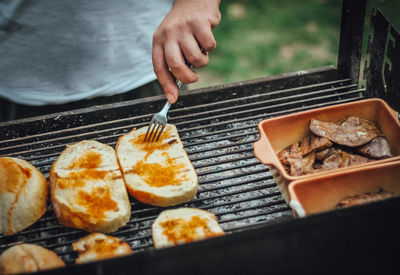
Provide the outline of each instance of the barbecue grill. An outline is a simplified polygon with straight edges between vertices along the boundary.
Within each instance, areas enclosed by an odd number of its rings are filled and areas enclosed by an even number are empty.
[[[400,236],[400,224],[397,211],[400,207],[400,198],[393,199],[353,208],[319,214],[300,219],[293,218],[291,210],[284,201],[267,166],[263,165],[254,157],[252,143],[258,140],[257,124],[263,119],[295,112],[372,97],[379,97],[387,101],[395,110],[400,111],[400,57],[400,35],[378,10],[373,10],[371,18],[371,34],[368,40],[367,61],[362,67],[362,42],[366,2],[343,0],[340,42],[337,67],[329,66],[241,82],[183,92],[169,113],[169,122],[177,126],[185,148],[198,174],[199,180],[199,191],[196,198],[183,206],[205,209],[215,213],[223,229],[227,232],[226,236],[161,250],[154,250],[151,238],[151,224],[163,208],[145,205],[131,199],[132,215],[128,224],[112,234],[129,243],[134,253],[128,256],[81,265],[73,263],[77,255],[70,245],[88,233],[59,225],[50,204],[44,216],[32,226],[13,236],[0,236],[0,253],[12,245],[23,242],[39,244],[56,252],[67,264],[66,268],[43,273],[117,274],[140,273],[189,273],[224,272],[241,273],[252,271],[339,270],[346,268],[361,270],[379,271],[396,266]],[[67,145],[86,139],[92,139],[115,147],[118,138],[135,127],[147,126],[154,112],[159,111],[165,102],[164,96],[158,96],[8,122],[0,123],[0,155],[18,157],[31,162],[47,177],[52,164]]]

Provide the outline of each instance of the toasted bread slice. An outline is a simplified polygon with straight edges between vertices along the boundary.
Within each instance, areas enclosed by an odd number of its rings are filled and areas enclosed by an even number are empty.
[[[0,257],[0,274],[14,274],[21,273],[34,272],[56,268],[63,267],[65,266],[65,263],[52,251],[38,245],[30,244],[18,244],[7,249]]]
[[[42,173],[31,164],[24,160],[15,158],[1,157],[0,160],[0,234],[9,235],[15,234],[31,225],[39,219],[45,212],[47,207],[48,183]]]
[[[114,149],[108,145],[100,143],[96,141],[82,141],[67,147],[53,164],[50,173],[50,186],[51,190],[50,194],[54,210],[60,223],[65,226],[83,229],[90,232],[97,231],[106,233],[115,231],[129,221],[131,213],[131,209],[128,195],[117,161]]]
[[[197,174],[184,149],[175,126],[168,123],[158,141],[150,142],[144,142],[144,138],[148,127],[133,130],[129,133],[120,137],[116,147],[116,151],[118,159],[129,193],[138,200],[144,203],[157,206],[171,206],[187,202],[193,199],[197,193],[198,183]]]
[[[127,255],[132,253],[130,246],[125,242],[116,237],[108,236],[101,233],[91,233],[91,234],[82,238],[76,242],[72,244],[73,250],[79,252],[79,256],[76,260],[76,264],[85,263],[118,256]]]
[[[152,237],[155,248],[163,248],[186,243],[223,235],[225,234],[223,230],[219,225],[216,217],[214,214],[204,210],[193,208],[177,208],[179,209],[167,210],[161,212],[152,225]]]

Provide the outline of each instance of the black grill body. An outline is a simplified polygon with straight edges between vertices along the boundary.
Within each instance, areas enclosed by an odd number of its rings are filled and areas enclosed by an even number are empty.
[[[396,110],[400,111],[399,77],[395,76],[400,63],[398,47],[389,46],[382,59],[372,46],[381,43],[381,39],[400,43],[395,29],[387,27],[387,35],[375,35],[369,41],[370,63],[364,66],[363,78],[360,84],[361,45],[364,25],[365,1],[343,1],[343,7],[338,67],[330,66],[191,91],[184,92],[169,113],[169,122],[176,125],[185,147],[199,177],[199,191],[196,199],[182,206],[206,209],[216,214],[223,229],[227,232],[226,236],[158,251],[153,248],[151,237],[151,223],[163,209],[142,204],[131,198],[132,216],[128,224],[112,234],[129,243],[134,251],[134,255],[82,265],[73,264],[77,255],[72,250],[71,243],[86,235],[83,231],[64,227],[58,224],[50,203],[46,214],[32,226],[13,236],[0,236],[0,253],[12,245],[22,242],[35,243],[55,251],[67,264],[66,268],[43,273],[115,274],[148,273],[203,273],[218,272],[242,273],[251,271],[342,270],[347,266],[359,270],[378,271],[393,267],[396,262],[396,249],[400,243],[400,228],[397,211],[400,206],[399,198],[339,211],[333,211],[300,219],[293,218],[291,211],[282,198],[269,170],[254,157],[252,145],[258,138],[257,124],[263,119],[300,111],[372,97],[382,97]],[[47,178],[52,164],[67,145],[86,139],[93,139],[115,147],[118,137],[134,128],[148,125],[152,115],[160,110],[165,102],[164,97],[154,97],[8,122],[0,123],[0,155],[18,157],[32,162]],[[374,11],[372,19],[372,30],[377,34],[384,24],[390,25],[379,11]],[[375,71],[385,67],[387,60],[392,61],[383,75],[388,79],[377,79]],[[391,39],[386,39],[389,32]]]

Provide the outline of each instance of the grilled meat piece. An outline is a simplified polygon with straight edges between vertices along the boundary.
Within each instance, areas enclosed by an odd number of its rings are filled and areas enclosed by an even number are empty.
[[[377,193],[372,194],[370,193],[366,193],[359,195],[350,196],[343,199],[337,204],[337,209],[345,208],[353,206],[377,201],[382,200],[396,196],[396,194],[383,190],[381,190]]]
[[[349,156],[349,161],[347,166],[359,165],[360,164],[366,163],[370,161],[371,161],[371,159],[358,155],[352,154],[348,154]]]
[[[313,135],[312,136],[308,136],[301,141],[293,144],[280,151],[277,155],[279,160],[284,164],[288,165],[292,164],[287,160],[290,158],[301,158],[311,152],[324,149],[324,148],[332,146],[332,142],[329,139]]]
[[[347,146],[352,147],[356,147],[361,146],[367,143],[380,134],[379,130],[374,123],[368,120],[363,119],[356,117],[350,116],[344,121],[340,124],[329,122],[323,122],[316,119],[311,119],[310,124],[310,130],[315,134],[319,136],[327,138],[334,142],[338,144]]]
[[[330,147],[319,151],[316,151],[316,155],[315,156],[316,160],[318,160],[322,161],[337,151],[338,150],[334,147]]]
[[[390,147],[385,137],[379,136],[373,139],[368,143],[359,148],[358,151],[362,154],[368,157],[373,158],[379,159],[384,158],[392,157],[391,150],[390,152]]]
[[[293,176],[298,176],[311,173],[313,172],[313,164],[315,160],[315,154],[316,153],[312,152],[307,155],[303,157],[298,158],[292,157],[287,158],[288,163],[289,161],[290,167],[290,175]]]
[[[341,167],[345,167],[344,164],[346,161],[346,155],[344,155],[343,156],[342,151],[335,149],[329,156],[325,158],[322,165],[321,166],[320,170],[316,172],[333,170]]]
[[[339,149],[332,148],[331,150],[331,154],[327,157],[325,158],[321,167],[319,170],[315,170],[314,172],[318,172],[327,171],[339,168],[347,167],[365,163],[369,161],[369,159],[365,157],[348,153],[343,151]]]
[[[352,116],[339,123],[325,122],[314,119],[310,119],[310,130],[314,133],[299,142],[294,143],[279,152],[277,156],[287,171],[292,176],[298,176],[311,173],[327,171],[366,163],[374,159],[391,156],[389,145],[386,139],[382,137],[379,130],[373,122],[368,120]],[[363,155],[356,154],[358,152]]]
[[[340,168],[352,166],[360,164],[366,163],[371,160],[363,156],[348,153],[339,149],[331,147],[328,152],[324,152],[325,159],[324,157],[322,164],[320,162],[316,162],[317,156],[319,153],[321,158],[323,154],[320,152],[313,152],[303,157],[287,157],[286,161],[290,164],[288,164],[289,169],[287,170],[291,176],[298,176],[312,173],[328,171]]]

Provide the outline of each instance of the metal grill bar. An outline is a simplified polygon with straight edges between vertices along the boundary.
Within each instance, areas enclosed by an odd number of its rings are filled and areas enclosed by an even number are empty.
[[[223,179],[221,178],[216,178],[208,180],[202,180],[201,183],[202,185],[207,184],[208,184],[219,181],[219,180],[229,180],[240,177],[237,175],[233,175],[229,176],[224,176]],[[247,172],[243,172],[239,175],[242,176],[246,176],[253,175],[259,173],[268,172],[269,170],[264,166],[260,169]]]
[[[252,152],[254,150],[251,148],[247,148],[245,149],[240,149],[235,151],[220,153],[215,153],[214,152],[213,157],[227,156],[228,155],[242,153]],[[191,156],[190,159],[193,162],[200,161],[205,159],[209,159],[209,156],[203,156],[195,157]],[[191,155],[193,155],[192,153]]]
[[[329,105],[329,103],[315,103],[317,104],[304,105],[300,107],[290,108],[274,112],[263,113],[252,117],[254,119],[245,118],[225,121],[225,123],[230,123],[250,121],[254,121],[254,120],[258,121],[264,119],[276,116],[283,115],[295,112],[303,111],[307,110],[321,107]],[[359,100],[365,98],[361,95],[366,89],[359,89],[345,94],[350,95],[355,93],[358,95],[353,95],[353,97],[342,99],[340,98],[334,102],[338,104],[340,103],[344,103],[356,100]],[[184,132],[196,130],[200,130],[205,128],[205,126],[197,126],[199,127],[194,127],[180,130],[180,133],[184,134]],[[211,123],[207,124],[208,128],[215,127],[219,126],[222,123]],[[297,103],[312,103],[306,101],[296,102]],[[288,107],[283,105],[278,106],[279,107]],[[253,123],[256,124],[258,123]]]
[[[317,81],[303,86],[285,87],[273,90],[255,86],[253,94],[247,89],[243,96],[240,92],[227,90],[221,93],[218,101],[205,100],[201,103],[185,103],[184,108],[178,106],[170,111],[170,122],[176,125],[187,152],[195,168],[199,178],[199,188],[197,197],[185,206],[209,210],[217,215],[221,225],[228,234],[260,224],[281,219],[291,218],[291,211],[282,198],[267,167],[259,163],[253,156],[252,143],[258,139],[257,125],[261,120],[271,117],[329,105],[362,99],[364,90],[351,83],[351,79],[331,79],[327,81]],[[20,157],[29,161],[48,177],[51,166],[66,145],[84,139],[92,139],[115,146],[118,137],[136,127],[146,126],[151,118],[153,111],[147,110],[146,114],[140,113],[134,116],[93,123],[55,131],[51,131],[13,138],[7,138],[0,141],[0,155]],[[29,228],[13,236],[0,236],[0,252],[14,244],[21,242],[37,243],[55,251],[68,264],[73,264],[77,254],[72,249],[71,244],[88,233],[59,225],[54,213],[49,205],[49,209],[41,219]],[[127,225],[112,234],[128,242],[134,251],[138,251],[152,247],[151,232],[151,223],[163,209],[158,207],[144,205],[131,199],[132,215]],[[156,105],[152,105],[155,112],[159,109]],[[53,119],[66,120],[65,116]]]
[[[355,84],[350,85],[326,89],[319,90],[314,92],[309,92],[305,95],[300,94],[292,95],[287,95],[283,98],[269,98],[260,101],[259,99],[255,102],[250,103],[246,104],[235,105],[231,103],[230,106],[234,105],[235,106],[231,107],[220,108],[216,110],[207,111],[203,111],[175,117],[173,118],[178,121],[181,120],[186,124],[190,125],[192,121],[196,121],[198,117],[215,118],[211,115],[215,113],[225,113],[232,114],[245,113],[250,111],[248,110],[254,111],[256,106],[263,106],[259,108],[262,110],[267,106],[270,105],[274,106],[274,102],[280,103],[284,100],[285,101],[295,100],[299,98],[302,99],[306,97],[311,97],[319,95],[319,96],[323,95],[327,93],[337,92],[341,90],[347,91],[349,89],[356,88]],[[238,112],[238,109],[244,109],[247,111]],[[219,115],[214,116],[219,118]],[[198,106],[204,108],[205,106]],[[219,101],[218,104],[222,104]]]
[[[199,121],[197,117],[205,116],[205,118],[201,121],[213,119],[219,119],[223,118],[223,115],[210,116],[214,113],[222,113],[227,112],[231,115],[236,115],[250,112],[261,111],[265,110],[265,106],[270,106],[270,108],[281,107],[282,98],[277,98],[275,99],[268,99],[263,101],[259,101],[249,104],[241,104],[240,107],[248,110],[247,111],[237,112],[237,106],[233,107],[221,108],[213,111],[191,113],[194,110],[187,110],[190,108],[183,108],[187,111],[191,111],[190,115],[185,115],[171,118],[171,120],[178,121],[184,121],[179,123],[174,123],[177,125],[190,125]],[[58,141],[64,142],[72,138],[78,138],[83,139],[95,135],[99,135],[104,133],[122,131],[128,131],[135,127],[141,127],[147,125],[148,121],[146,120],[145,122],[134,125],[129,123],[129,126],[119,127],[103,130],[99,130],[94,133],[91,131],[88,133],[77,134],[70,136],[65,136],[42,141],[30,142],[29,147],[37,147],[40,145],[44,146],[48,143]],[[345,86],[330,88],[308,93],[307,96],[319,95],[322,94],[336,92],[340,90],[346,90],[340,94],[334,94],[330,96],[334,96],[346,95],[348,90],[357,87],[354,84]],[[291,96],[285,95],[284,99],[288,101],[292,99],[292,104],[300,103],[294,99],[306,97],[305,95],[300,94]],[[33,137],[26,137],[24,138],[19,138],[0,142],[0,143],[12,143],[24,141],[24,145],[27,143],[27,139],[31,139]],[[18,148],[22,145],[20,144],[12,146],[7,146],[0,149],[0,152]],[[119,132],[117,134],[104,136],[100,137],[103,139],[110,138],[117,138],[122,134]],[[210,105],[209,103],[208,105],[196,106],[196,108],[201,110]],[[172,116],[173,112],[183,111],[181,109],[171,110],[170,115]],[[65,131],[73,129],[65,129],[67,130],[57,132],[57,134],[63,134]],[[57,147],[48,147],[47,145],[46,149],[57,149]],[[263,106],[258,108],[253,108],[259,105]],[[186,130],[184,129],[181,131],[189,131],[190,129]],[[274,102],[278,102],[278,104],[274,104]],[[52,135],[56,133],[48,133]],[[222,104],[220,101],[218,104]],[[19,153],[25,153],[24,151]]]
[[[241,115],[248,115],[252,113],[263,112],[269,109],[288,107],[290,108],[291,105],[301,104],[313,102],[320,102],[326,100],[330,98],[337,98],[341,96],[345,96],[360,92],[360,90],[356,90],[354,91],[344,92],[344,93],[337,95],[336,94],[310,98],[312,99],[303,99],[291,101],[290,103],[279,103],[274,105],[270,105],[270,106],[266,108],[265,106],[257,108],[250,110],[241,111],[232,113],[228,113],[224,115],[219,115],[207,117],[190,121],[178,122],[173,124],[179,126],[187,125],[191,125],[194,123],[207,122],[211,120],[219,120],[233,117]],[[286,98],[292,99],[292,97],[286,97]],[[269,105],[268,101],[264,103]]]
[[[257,112],[264,111],[267,109],[287,107],[287,105],[291,105],[303,103],[308,103],[313,100],[316,101],[321,101],[322,99],[337,98],[337,97],[361,93],[364,89],[347,92],[337,95],[331,95],[320,98],[314,98],[311,100],[301,100],[292,102],[289,104],[279,104],[272,106],[254,109],[250,112]],[[195,123],[204,122],[216,119],[222,119],[236,115],[246,114],[251,111],[244,111],[242,112],[238,112],[234,114],[230,114],[217,116],[181,123],[174,123],[175,119],[171,117],[170,122],[175,124],[177,127],[186,124],[191,124]],[[7,156],[18,156],[26,154],[31,154],[37,152],[43,151],[43,148],[34,149],[21,151],[13,153],[7,154]],[[50,150],[52,151],[57,150],[59,151],[65,147],[65,143],[60,145],[52,146],[47,146],[45,150]],[[108,139],[113,138],[117,138],[122,134],[98,138],[93,139],[102,142]],[[196,128],[182,129],[182,132],[185,132],[202,129],[203,128],[198,127]],[[250,119],[246,118],[241,120],[238,119],[225,121],[228,122],[240,122],[245,121]],[[265,118],[266,113],[264,113],[255,117],[256,119],[260,119]],[[339,100],[336,102],[344,102],[348,101],[355,100],[354,98],[350,98],[352,99]],[[0,149],[0,152],[5,151],[10,148],[8,147]],[[54,156],[58,155],[57,153],[46,155],[49,156]],[[115,145],[116,141],[109,143],[111,145]],[[130,126],[126,129],[131,129],[135,126]],[[218,126],[221,124],[219,123],[212,126]],[[33,160],[30,157],[24,159]],[[363,97],[357,97],[356,99],[360,99]],[[323,106],[323,104],[318,104],[318,106]],[[289,113],[280,111],[279,113]],[[19,148],[19,146],[15,146],[14,148]],[[299,108],[303,110],[307,108],[305,108]],[[142,126],[146,125],[145,122]]]
[[[102,122],[89,125],[84,125],[79,127],[69,128],[64,129],[60,131],[49,132],[26,136],[24,137],[14,138],[10,140],[0,140],[0,146],[4,143],[21,142],[19,141],[27,142],[31,139],[36,139],[42,137],[46,138],[55,135],[62,135],[58,138],[49,139],[46,141],[53,142],[59,139],[65,139],[67,133],[77,131],[85,130],[91,131],[93,128],[103,126],[108,127],[107,129],[101,130],[96,131],[96,134],[101,134],[110,130],[108,126],[114,127],[115,123],[122,123],[126,122],[130,123],[134,119],[139,120],[144,118],[147,121],[142,125],[146,125],[151,118],[153,114],[146,114],[144,115],[138,116],[131,118],[132,117],[115,120]],[[271,92],[267,94],[267,96],[284,93],[292,91],[296,91],[326,86],[331,85],[336,85],[340,84],[349,83],[352,79],[342,79],[333,81],[320,83],[299,87],[277,91]],[[209,103],[205,105],[186,107],[184,109],[185,112],[191,112],[197,109],[203,109],[207,106],[211,106],[213,107],[218,104],[225,103],[231,104],[236,101],[242,100],[242,98],[233,98],[222,102],[214,103]],[[258,94],[250,97],[246,97],[246,100],[253,97],[258,98],[266,95],[262,94]],[[176,113],[183,110],[170,109],[169,114]],[[117,127],[112,130],[117,130],[126,129],[126,127]],[[13,148],[11,147],[4,147],[7,148]],[[85,136],[79,136],[83,138]],[[353,85],[348,86],[352,87]]]

